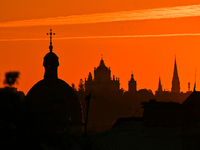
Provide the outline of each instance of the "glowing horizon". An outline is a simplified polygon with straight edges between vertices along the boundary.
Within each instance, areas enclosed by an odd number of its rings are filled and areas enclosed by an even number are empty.
[[[62,25],[83,24],[99,23],[108,22],[125,21],[138,20],[159,19],[177,18],[188,17],[195,17],[200,16],[200,5],[189,5],[187,6],[167,7],[162,8],[150,9],[140,10],[124,11],[105,13],[101,13],[89,14],[79,15],[65,16],[53,18],[33,19],[28,20],[14,21],[4,22],[0,23],[0,27],[18,27],[35,26],[56,25]]]

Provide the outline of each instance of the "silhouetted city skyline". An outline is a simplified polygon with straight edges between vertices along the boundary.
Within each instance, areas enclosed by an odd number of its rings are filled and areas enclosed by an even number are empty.
[[[198,71],[200,64],[199,57],[200,25],[200,5],[198,0],[183,1],[177,0],[154,1],[150,0],[140,0],[128,1],[118,0],[94,1],[90,0],[80,1],[68,1],[64,0],[54,1],[43,1],[39,0],[31,1],[20,0],[16,1],[0,1],[2,18],[0,16],[0,69],[0,149],[5,150],[15,149],[26,150],[44,150],[48,149],[65,150],[84,150],[133,150],[164,150],[198,150],[200,146],[200,96],[199,87],[200,83]]]

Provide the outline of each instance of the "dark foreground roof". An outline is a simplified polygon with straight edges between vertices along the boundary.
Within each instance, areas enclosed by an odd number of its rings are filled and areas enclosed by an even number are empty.
[[[180,150],[182,149],[181,132],[180,128],[174,128],[154,127],[143,127],[143,124],[140,122],[131,122],[133,123],[126,124],[98,134],[94,135],[93,139],[97,142],[99,143],[101,149],[106,150],[157,150]]]

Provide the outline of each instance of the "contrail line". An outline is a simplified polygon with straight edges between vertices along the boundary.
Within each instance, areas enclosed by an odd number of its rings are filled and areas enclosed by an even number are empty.
[[[200,33],[184,33],[182,34],[165,34],[149,35],[128,35],[112,36],[91,36],[75,37],[62,37],[58,38],[54,37],[53,40],[63,40],[80,39],[100,39],[117,38],[140,38],[157,37],[172,37],[189,36],[200,36]],[[19,39],[0,39],[0,42],[9,41],[36,41],[49,40],[49,38],[35,38],[29,39],[21,38]]]
[[[78,15],[64,16],[53,18],[48,18],[36,19],[26,20],[16,21],[2,22],[0,23],[0,27],[20,27],[35,26],[56,25],[68,25],[81,24],[102,23],[108,22],[125,21],[141,20],[154,19],[161,19],[174,18],[189,17],[193,17],[200,16],[200,5],[189,5],[187,6],[183,6],[169,7],[152,9],[138,10],[124,11],[105,13],[100,13],[90,14]]]

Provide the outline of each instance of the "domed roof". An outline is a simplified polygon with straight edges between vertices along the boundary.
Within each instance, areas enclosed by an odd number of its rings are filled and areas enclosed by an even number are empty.
[[[104,60],[102,58],[100,62],[100,63],[96,70],[101,71],[109,71],[109,68],[105,66]]]
[[[45,118],[50,118],[57,122],[57,120],[63,121],[66,120],[70,120],[74,123],[82,123],[82,110],[81,105],[77,96],[72,88],[65,82],[57,77],[57,67],[59,66],[58,57],[55,53],[52,52],[53,47],[52,44],[52,29],[50,29],[50,47],[49,45],[50,52],[45,55],[43,65],[45,68],[45,72],[44,79],[35,84],[30,90],[26,96],[26,100],[27,104],[30,108],[31,111],[37,114],[42,114],[42,115],[46,114],[48,116]]]
[[[44,59],[43,66],[59,66],[58,57],[56,54],[51,51],[45,55]]]
[[[74,91],[67,83],[60,79],[56,78],[55,79],[47,80],[49,79],[44,79],[35,84],[30,90],[27,95],[26,98],[31,107],[37,112],[49,112],[53,113],[55,112],[54,116],[65,120],[70,120],[74,122],[81,123],[82,121],[82,110],[81,105],[77,96]]]

